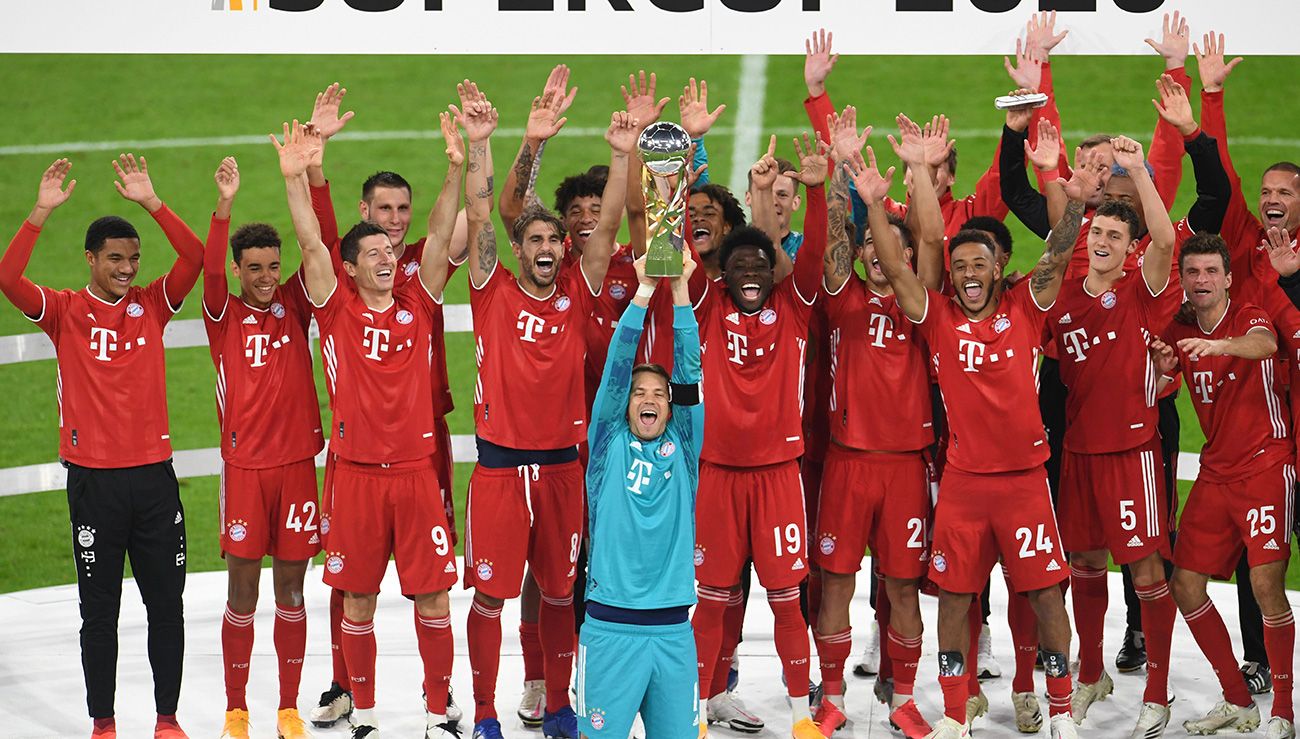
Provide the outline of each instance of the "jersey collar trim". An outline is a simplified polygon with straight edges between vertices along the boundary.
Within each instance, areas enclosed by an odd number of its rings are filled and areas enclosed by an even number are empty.
[[[1231,309],[1231,300],[1229,297],[1223,313],[1213,327],[1207,330],[1201,326],[1199,317],[1197,317],[1197,327],[1204,335],[1210,335],[1215,332],[1226,318]]]

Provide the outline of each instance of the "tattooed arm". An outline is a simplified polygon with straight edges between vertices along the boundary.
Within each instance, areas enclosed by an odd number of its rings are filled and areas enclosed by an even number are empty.
[[[466,171],[465,204],[468,232],[470,281],[473,288],[481,288],[494,272],[498,261],[496,235],[491,219],[493,203],[494,182],[490,143],[490,136],[497,126],[498,113],[470,81],[459,85],[464,111],[456,111],[456,122],[465,129],[469,141]]]
[[[1095,147],[1085,152],[1080,148],[1076,149],[1075,160],[1076,166],[1069,181],[1057,180],[1048,184],[1047,188],[1058,188],[1068,200],[1063,215],[1048,234],[1046,248],[1030,277],[1030,288],[1037,305],[1044,310],[1055,302],[1081,229],[1086,197],[1095,191],[1107,165]]]
[[[852,274],[853,268],[853,248],[847,229],[849,202],[849,176],[846,164],[837,162],[831,180],[827,195],[828,209],[828,245],[823,257],[823,280],[826,291],[833,294],[839,292]]]
[[[574,101],[578,88],[568,88],[570,69],[562,64],[553,68],[541,95],[535,98],[532,104],[522,144],[503,185],[499,204],[502,221],[509,228],[523,211],[537,199],[534,188],[536,178],[546,141],[558,134],[567,121],[564,114]]]

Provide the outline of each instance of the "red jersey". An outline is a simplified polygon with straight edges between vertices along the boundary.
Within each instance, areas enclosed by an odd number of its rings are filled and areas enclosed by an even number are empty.
[[[433,393],[430,379],[433,354],[433,331],[442,309],[417,278],[393,290],[391,304],[382,310],[368,307],[355,290],[345,285],[343,278],[323,304],[313,308],[320,330],[326,382],[332,401],[331,451],[350,461],[365,464],[393,463],[430,457],[436,450]]]
[[[1050,453],[1037,401],[1037,361],[1046,311],[1038,306],[1026,280],[1004,291],[995,314],[977,322],[968,318],[954,300],[927,289],[927,311],[917,327],[928,345],[945,403],[950,439],[946,463],[968,473],[996,473],[1031,469],[1046,462]]]
[[[478,376],[475,389],[475,419],[477,436],[498,445],[513,449],[548,450],[575,446],[586,439],[588,410],[585,404],[584,363],[588,345],[588,328],[598,295],[592,292],[581,269],[561,269],[549,296],[540,299],[527,294],[506,266],[498,263],[482,287],[470,286]]]
[[[1158,292],[1151,291],[1140,271],[1125,274],[1112,288],[1098,295],[1089,292],[1084,279],[1065,280],[1054,306],[1048,311],[1046,333],[1058,352],[1061,380],[1068,388],[1064,447],[1072,452],[1088,454],[1110,453],[1136,449],[1157,433],[1158,412],[1156,390],[1158,375],[1148,353],[1149,336],[1166,325],[1181,304],[1182,292],[1177,283],[1168,283]]]
[[[833,383],[829,400],[831,436],[839,444],[861,450],[897,452],[917,451],[935,443],[925,345],[913,325],[898,306],[894,295],[877,295],[855,272],[836,294],[823,289],[823,297],[830,333],[830,373]]]
[[[609,345],[613,338],[614,330],[624,310],[630,302],[638,286],[638,281],[633,264],[634,258],[631,245],[620,245],[611,259],[600,295],[595,298],[591,319],[587,324],[587,354],[584,369],[586,401],[588,409],[592,406],[599,386]],[[582,255],[569,249],[562,261],[562,269],[578,270]]]
[[[700,458],[716,464],[735,467],[757,467],[795,459],[804,453],[802,422],[804,373],[811,310],[816,294],[804,297],[793,277],[774,285],[765,305],[755,314],[746,315],[734,304],[722,281],[708,283],[696,307],[701,336],[704,392],[713,411],[706,415],[705,439]]]
[[[223,460],[248,470],[277,467],[314,456],[323,446],[321,416],[315,392],[308,329],[311,317],[311,307],[300,270],[277,288],[267,309],[254,308],[236,296],[228,294],[221,310],[214,316],[205,304],[203,314],[210,352],[216,371],[216,398]]]
[[[1175,348],[1183,376],[1191,392],[1190,399],[1206,437],[1200,460],[1200,479],[1216,483],[1226,483],[1248,477],[1269,466],[1289,461],[1294,454],[1289,435],[1289,424],[1284,410],[1281,384],[1276,371],[1276,356],[1253,360],[1227,356],[1203,357],[1189,362],[1185,352],[1177,348],[1176,342],[1185,338],[1227,339],[1242,336],[1251,331],[1275,333],[1272,322],[1262,309],[1244,302],[1230,300],[1226,312],[1211,330],[1172,321],[1161,334],[1164,341]]]
[[[78,291],[40,287],[44,305],[34,322],[51,338],[56,350],[60,437],[59,456],[68,462],[90,468],[125,468],[160,462],[171,457],[165,377],[164,328],[179,307],[173,308],[165,295],[165,275],[142,287],[132,285],[121,299],[111,304],[92,294],[88,287]]]

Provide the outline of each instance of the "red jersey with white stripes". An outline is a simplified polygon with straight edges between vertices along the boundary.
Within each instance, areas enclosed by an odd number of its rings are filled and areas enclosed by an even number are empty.
[[[695,308],[701,332],[704,394],[712,411],[706,414],[705,437],[701,458],[716,464],[737,467],[756,467],[795,459],[804,453],[802,424],[804,372],[811,308],[817,295],[802,296],[793,277],[774,285],[765,305],[755,314],[745,314],[735,305],[722,280],[708,282]]]
[[[546,450],[575,446],[586,439],[588,410],[585,402],[584,363],[588,345],[588,329],[597,296],[591,290],[580,266],[561,269],[549,295],[539,299],[525,292],[513,274],[499,262],[482,287],[470,286],[478,374],[475,390],[475,419],[477,436],[498,445],[513,449]]]
[[[1149,336],[1166,325],[1181,303],[1182,291],[1178,283],[1167,283],[1158,293],[1151,290],[1140,271],[1126,273],[1113,287],[1097,295],[1089,292],[1085,278],[1066,280],[1053,307],[1048,311],[1046,332],[1058,355],[1062,382],[1068,387],[1064,447],[1072,452],[1089,454],[1112,453],[1140,447],[1157,432],[1158,415],[1156,390],[1158,375],[1148,353]]]
[[[253,469],[276,467],[312,457],[323,447],[322,423],[315,391],[308,331],[311,308],[300,270],[275,290],[268,309],[253,308],[235,295],[227,295],[222,311],[214,317],[204,305],[204,321],[211,356],[216,370],[216,398],[223,460],[239,467]]]
[[[1037,361],[1046,311],[1038,306],[1027,279],[1004,291],[995,314],[979,321],[970,320],[955,301],[934,290],[927,290],[927,312],[917,326],[928,346],[945,403],[950,438],[946,463],[969,473],[995,473],[1031,469],[1044,463],[1050,454],[1037,400]]]
[[[430,457],[436,450],[431,364],[434,352],[432,334],[442,309],[417,278],[393,290],[391,303],[384,309],[369,308],[343,277],[323,305],[313,307],[321,334],[321,348],[327,387],[332,400],[331,451],[350,461],[367,464],[393,463]]]
[[[1290,440],[1289,427],[1275,355],[1256,361],[1230,356],[1201,357],[1189,362],[1185,352],[1177,348],[1177,340],[1188,338],[1225,339],[1242,336],[1251,331],[1265,331],[1276,335],[1272,322],[1266,312],[1251,304],[1230,300],[1226,311],[1216,326],[1206,330],[1199,326],[1173,322],[1161,333],[1163,340],[1175,348],[1191,400],[1206,438],[1200,459],[1200,479],[1217,483],[1225,483],[1248,477],[1272,465],[1288,461],[1294,453]]]
[[[171,456],[165,376],[164,328],[175,312],[165,295],[165,275],[143,287],[133,286],[118,301],[110,303],[94,295],[88,287],[78,291],[40,288],[44,304],[35,322],[51,339],[56,350],[60,437],[59,456],[68,462],[90,468],[124,468],[161,462]]]
[[[934,443],[926,350],[919,333],[898,306],[894,295],[874,294],[865,280],[854,273],[836,294],[823,289],[824,306],[830,331],[830,374],[832,385],[828,404],[831,438],[842,445],[860,450],[899,452],[917,451]]]
[[[600,382],[609,346],[619,319],[632,298],[638,286],[638,281],[633,264],[634,256],[630,245],[619,245],[612,258],[600,294],[595,300],[591,320],[587,322],[587,355],[585,365],[586,403],[589,408],[593,404]],[[570,249],[562,260],[563,269],[578,270],[581,258],[581,254]]]

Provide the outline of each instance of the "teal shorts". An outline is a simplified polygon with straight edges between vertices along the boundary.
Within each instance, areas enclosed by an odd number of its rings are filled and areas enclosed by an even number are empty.
[[[698,669],[693,631],[690,623],[649,626],[606,622],[588,615],[581,628],[577,661],[577,711],[580,733],[587,738],[625,739],[629,736],[636,714],[641,713],[647,736],[656,739],[697,739],[699,731]]]

